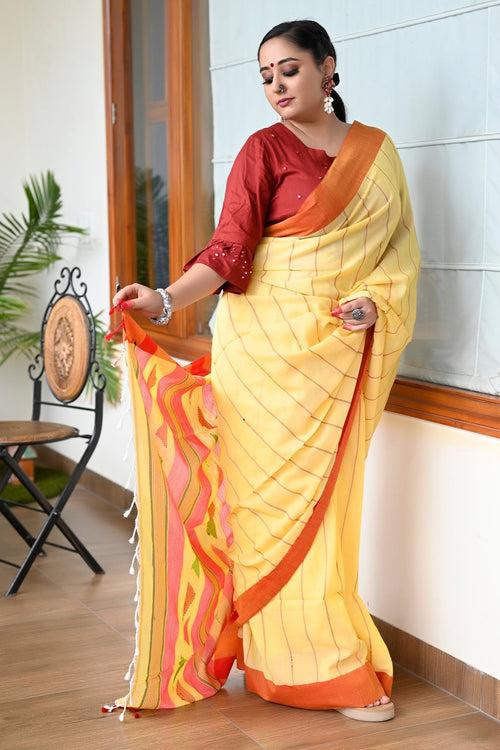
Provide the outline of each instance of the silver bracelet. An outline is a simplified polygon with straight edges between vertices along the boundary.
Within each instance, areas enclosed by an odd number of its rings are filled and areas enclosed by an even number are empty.
[[[161,288],[154,289],[161,295],[164,304],[163,313],[159,317],[155,318],[150,318],[149,320],[156,325],[164,325],[168,324],[172,316],[172,298],[169,292],[165,289]]]

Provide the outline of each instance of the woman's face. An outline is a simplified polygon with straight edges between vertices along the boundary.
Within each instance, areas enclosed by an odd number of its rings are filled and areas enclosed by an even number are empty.
[[[332,56],[327,57],[319,69],[311,53],[296,46],[282,37],[275,37],[262,44],[259,55],[259,66],[265,94],[273,109],[284,119],[291,119],[299,121],[318,120],[324,112],[323,103],[325,93],[321,83],[335,72],[335,63]],[[278,103],[287,99],[291,101]]]

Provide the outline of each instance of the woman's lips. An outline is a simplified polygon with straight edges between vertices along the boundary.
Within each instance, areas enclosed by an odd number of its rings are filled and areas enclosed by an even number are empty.
[[[284,107],[288,105],[294,98],[295,97],[293,97],[284,99],[278,101],[278,105],[282,107]]]

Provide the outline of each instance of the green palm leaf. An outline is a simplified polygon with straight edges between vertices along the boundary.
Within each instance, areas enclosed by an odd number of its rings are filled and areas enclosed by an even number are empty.
[[[83,235],[87,233],[85,229],[59,222],[62,212],[61,190],[52,172],[48,170],[39,177],[30,175],[29,179],[22,184],[28,205],[28,215],[22,214],[18,217],[11,213],[3,213],[0,219],[0,366],[12,356],[21,354],[32,359],[40,349],[40,331],[29,331],[19,323],[28,310],[30,301],[38,295],[35,289],[23,279],[45,270],[63,257],[57,252],[65,243],[65,239],[71,235]],[[116,356],[117,344],[108,345],[104,339],[105,329],[103,323],[94,316],[94,323],[96,327],[96,353],[100,368],[107,378],[105,393],[111,403],[118,402],[120,390],[119,374],[112,364],[112,358]]]
[[[5,318],[2,312],[0,312],[0,319],[1,323],[0,334],[0,365],[4,364],[13,354],[19,355],[22,354],[32,360],[40,349],[40,331],[32,332],[12,323],[12,319],[9,320]]]
[[[29,213],[27,218],[24,213],[20,220],[12,214],[4,214],[0,222],[0,292],[4,292],[6,284],[10,283],[10,291],[14,288],[10,279],[21,277],[44,270],[61,258],[56,252],[66,234],[86,234],[86,229],[56,222],[62,211],[61,192],[53,174],[50,170],[39,178],[31,176],[28,182],[23,182],[23,188],[28,201]]]
[[[12,296],[3,293],[0,297],[0,314],[2,322],[16,318],[27,310],[27,305],[24,301]]]

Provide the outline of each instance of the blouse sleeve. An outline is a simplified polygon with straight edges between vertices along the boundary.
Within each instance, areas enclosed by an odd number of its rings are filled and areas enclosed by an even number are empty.
[[[227,180],[224,200],[218,224],[207,245],[184,264],[183,271],[187,271],[194,263],[199,262],[209,266],[226,279],[226,282],[212,293],[218,294],[221,290],[240,293],[245,291],[250,279],[254,250],[263,233],[268,208],[273,191],[274,179],[272,170],[262,137],[254,133],[247,140],[235,158]]]

